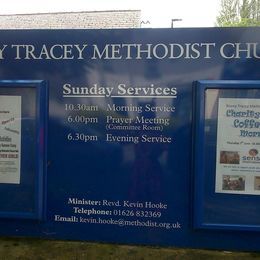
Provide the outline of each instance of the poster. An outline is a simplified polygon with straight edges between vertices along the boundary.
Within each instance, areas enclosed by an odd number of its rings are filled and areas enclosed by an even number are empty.
[[[260,195],[260,99],[238,98],[219,98],[218,111],[217,140],[216,167],[216,181],[215,192],[220,193],[245,194],[256,194]]]
[[[21,96],[12,96],[0,95],[0,183],[16,184],[20,184],[20,173],[21,151]]]

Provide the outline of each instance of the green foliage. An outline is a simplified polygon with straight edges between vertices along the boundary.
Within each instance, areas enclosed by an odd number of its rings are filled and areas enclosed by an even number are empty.
[[[224,27],[237,27],[256,26],[260,26],[260,0],[221,0],[221,10],[218,17],[216,22],[217,26]]]

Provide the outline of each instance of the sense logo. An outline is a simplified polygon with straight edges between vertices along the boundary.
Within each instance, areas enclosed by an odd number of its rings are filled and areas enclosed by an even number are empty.
[[[258,154],[259,154],[259,151],[257,149],[253,148],[248,151],[248,155],[242,157],[243,162],[248,163],[260,163],[260,158]]]

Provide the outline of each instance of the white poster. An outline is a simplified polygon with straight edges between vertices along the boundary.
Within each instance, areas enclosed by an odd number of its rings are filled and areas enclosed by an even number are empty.
[[[10,96],[0,95],[0,183],[16,184],[20,184],[20,173],[21,151],[21,96]]]
[[[215,191],[219,193],[246,194],[260,194],[260,99],[236,98],[220,98],[218,108],[217,144],[216,167],[216,182]]]

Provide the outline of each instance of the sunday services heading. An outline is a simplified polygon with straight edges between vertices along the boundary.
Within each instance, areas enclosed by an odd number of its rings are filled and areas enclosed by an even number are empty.
[[[237,59],[242,58],[251,59],[253,58],[260,59],[260,43],[253,42],[241,43],[228,42],[219,46],[215,43],[162,43],[153,44],[149,43],[145,44],[135,43],[126,43],[118,44],[118,43],[102,45],[92,44],[56,44],[52,45],[46,44],[38,45],[28,44],[13,44],[9,45],[5,44],[0,44],[0,60],[8,59],[23,60],[83,60],[87,59],[98,60],[98,59],[111,60],[124,59],[129,60],[134,59],[138,60],[145,59],[200,59],[211,59],[213,55],[216,55],[216,50],[218,55],[225,59]]]

